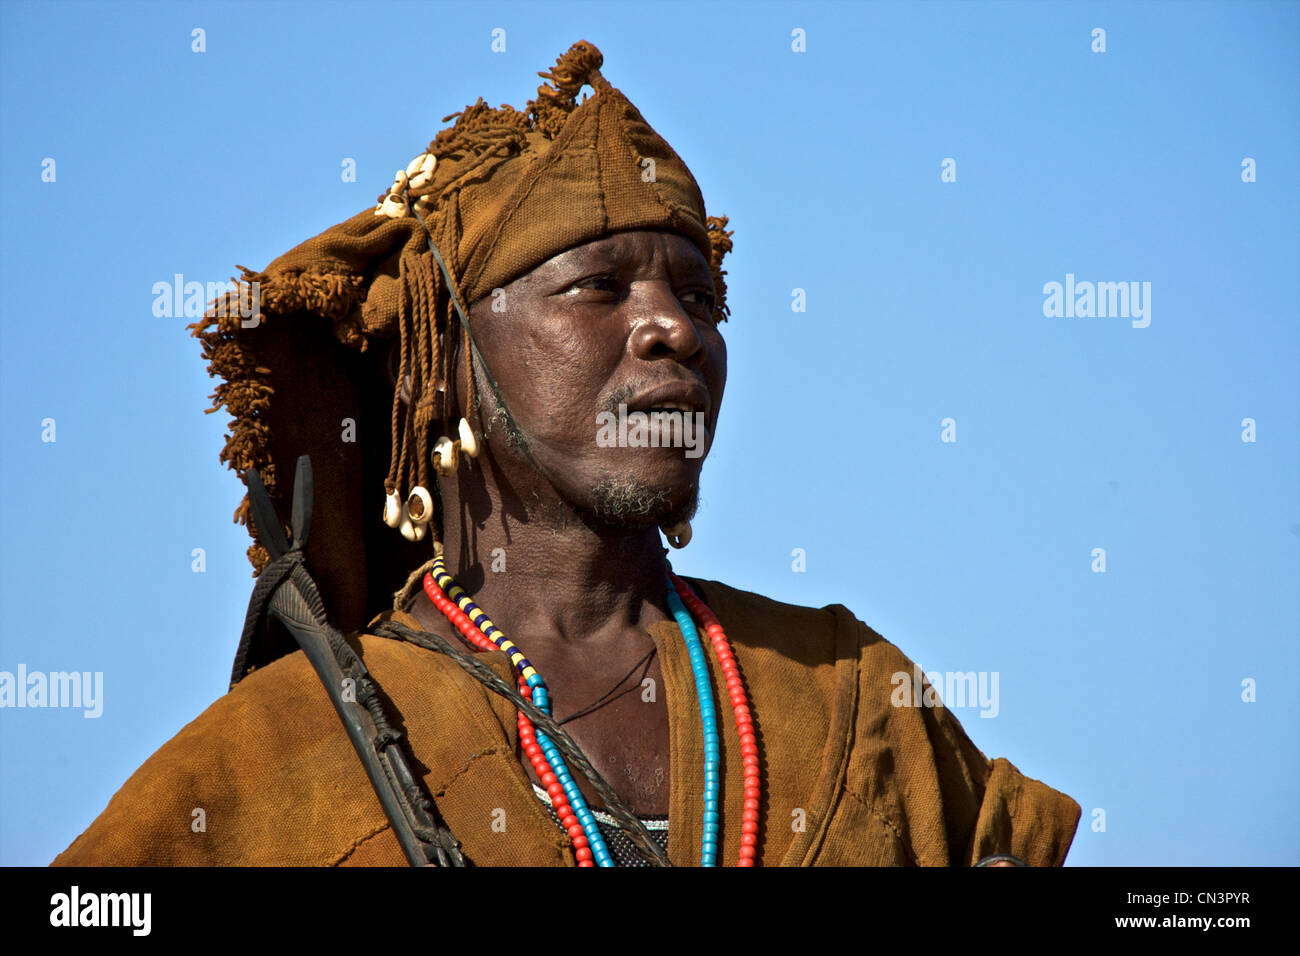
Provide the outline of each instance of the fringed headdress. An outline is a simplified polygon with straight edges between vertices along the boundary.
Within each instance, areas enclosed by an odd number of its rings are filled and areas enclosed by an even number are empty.
[[[382,490],[402,497],[417,485],[431,487],[430,446],[436,423],[449,433],[451,368],[447,367],[458,325],[447,278],[431,259],[430,238],[440,251],[459,299],[467,307],[564,250],[624,229],[669,229],[692,240],[712,265],[718,322],[728,316],[722,261],[732,245],[726,217],[707,217],[698,185],[683,162],[627,99],[601,76],[602,55],[591,43],[578,42],[559,58],[523,111],[477,102],[456,114],[378,199],[378,204],[298,246],[257,273],[241,266],[236,288],[191,327],[218,384],[209,413],[224,406],[234,418],[220,459],[240,475],[257,468],[283,520],[288,508],[278,477],[301,452],[313,455],[319,501],[308,559],[326,594],[333,595],[331,613],[344,629],[361,625],[379,608],[366,594],[387,594],[428,551],[414,550],[383,525],[375,461],[387,460]],[[371,345],[396,340],[396,388],[389,391],[386,352]],[[268,556],[256,542],[247,551],[257,575]],[[239,306],[252,300],[260,309],[256,322],[243,318]],[[236,522],[249,524],[247,495],[234,513]],[[380,425],[380,405],[391,397],[385,428]],[[469,374],[470,392],[463,414],[472,413],[474,378]],[[594,92],[577,102],[584,85]]]

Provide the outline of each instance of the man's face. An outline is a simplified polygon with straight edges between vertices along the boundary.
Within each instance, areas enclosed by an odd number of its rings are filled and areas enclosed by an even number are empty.
[[[535,481],[533,465],[566,503],[603,524],[624,527],[674,523],[694,513],[701,465],[713,437],[726,378],[726,347],[713,319],[714,289],[708,262],[691,240],[672,232],[637,231],[616,233],[563,252],[473,306],[470,317],[475,341],[499,388],[509,414],[504,414],[479,374],[479,394],[493,458],[512,484]],[[675,411],[682,428],[655,428],[653,422],[672,423],[666,411]],[[637,433],[637,411],[647,414],[648,432]],[[650,436],[648,443],[677,447],[633,447],[639,436]],[[628,427],[619,428],[620,404]]]

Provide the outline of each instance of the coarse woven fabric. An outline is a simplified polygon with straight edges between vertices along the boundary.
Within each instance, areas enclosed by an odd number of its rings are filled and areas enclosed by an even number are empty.
[[[762,803],[757,862],[766,866],[969,865],[994,854],[1010,853],[1038,867],[1062,864],[1082,812],[1075,801],[1000,759],[987,760],[945,707],[893,706],[893,674],[913,674],[912,661],[840,605],[817,609],[787,605],[707,580],[689,583],[714,611],[727,631],[751,700],[761,750]],[[251,674],[155,753],[114,796],[105,811],[54,861],[54,865],[405,865],[405,858],[317,677],[301,653],[290,654]],[[576,865],[572,845],[538,801],[521,762],[513,709],[441,655],[389,639],[364,634],[352,640],[397,712],[423,781],[470,860],[479,865]],[[700,860],[703,739],[689,658],[676,622],[664,621],[649,628],[662,663],[670,728],[669,857],[676,866],[696,866]],[[720,863],[732,867],[738,859],[743,799],[742,763],[734,722],[721,718],[723,775]],[[495,651],[482,657],[503,679],[513,680],[507,656]],[[719,669],[710,661],[715,696],[728,699]],[[389,618],[418,628],[414,618],[391,610],[370,623]],[[204,828],[196,829],[196,808],[204,811]]]
[[[601,55],[594,45],[582,42],[560,59],[566,75],[591,84],[596,93],[568,111],[554,106],[550,126],[542,119],[529,128],[523,112],[506,107],[488,109],[481,101],[460,114],[457,125],[438,134],[427,149],[438,158],[431,184],[408,194],[434,197],[424,219],[436,239],[450,234],[454,241],[438,243],[468,306],[562,251],[620,230],[669,229],[691,238],[707,261],[715,255],[704,201],[693,175],[671,146],[651,128],[634,105],[598,73]],[[425,234],[413,214],[388,219],[371,207],[283,254],[259,274],[263,307],[281,313],[304,307],[354,324],[341,337],[357,331],[389,338],[397,333],[402,258],[431,270]],[[361,314],[343,307],[361,305]],[[562,91],[574,84],[557,81]]]

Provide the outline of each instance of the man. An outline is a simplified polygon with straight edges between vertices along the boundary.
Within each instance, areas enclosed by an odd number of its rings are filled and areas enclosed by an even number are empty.
[[[222,460],[264,479],[282,523],[290,510],[284,470],[302,453],[313,462],[316,506],[305,556],[331,620],[346,630],[399,734],[413,773],[465,860],[479,865],[641,864],[654,856],[601,813],[612,802],[636,815],[674,865],[952,865],[1063,862],[1081,811],[1075,802],[1000,760],[987,761],[943,707],[893,706],[893,674],[914,672],[909,659],[838,605],[818,610],[788,606],[711,581],[670,582],[659,532],[684,547],[726,382],[725,219],[709,218],[690,171],[600,72],[600,52],[581,42],[560,58],[526,111],[472,105],[399,175],[377,205],[243,278],[261,301],[258,321],[242,321],[233,301],[196,326],[234,424]],[[241,643],[231,691],[159,750],[55,864],[403,864],[401,824],[372,789],[313,666],[284,636],[265,632]],[[474,656],[524,696],[503,697],[470,674],[468,645],[491,648]],[[249,553],[258,571],[281,558],[255,544]],[[579,771],[581,754],[611,789],[600,791]]]

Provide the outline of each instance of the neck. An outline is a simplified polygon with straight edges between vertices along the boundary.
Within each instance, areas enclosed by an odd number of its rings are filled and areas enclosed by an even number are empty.
[[[495,623],[533,653],[544,647],[570,646],[589,650],[625,641],[630,630],[643,630],[656,621],[667,620],[664,548],[657,527],[610,530],[594,528],[564,506],[537,507],[521,517],[518,507],[503,508],[498,490],[482,482],[443,481],[444,559],[448,571]],[[412,612],[424,622],[442,617],[421,590]]]

